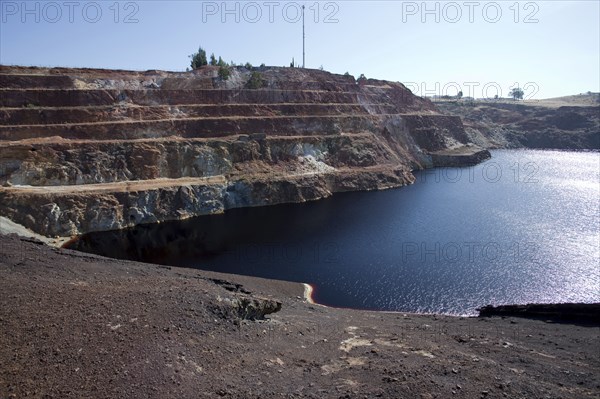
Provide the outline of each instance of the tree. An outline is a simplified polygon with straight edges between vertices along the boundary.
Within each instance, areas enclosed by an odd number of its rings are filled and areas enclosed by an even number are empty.
[[[210,57],[210,65],[212,66],[216,66],[218,65],[217,60],[213,52]]]
[[[524,93],[525,92],[521,89],[517,87],[518,88],[514,88],[510,91],[509,95],[515,99],[515,100],[519,99],[523,99]]]
[[[217,64],[220,67],[226,67],[228,66],[226,62],[219,56],[219,58]]]
[[[247,88],[252,89],[259,89],[263,87],[264,87],[265,83],[262,76],[260,72],[256,71],[253,71],[249,80],[247,84]]]
[[[357,80],[358,85],[359,84],[362,84],[366,82],[367,80],[366,76],[363,74],[361,74]]]
[[[200,46],[198,52],[194,53],[195,54],[190,55],[191,61],[191,68],[194,70],[202,67],[208,65],[206,53],[206,51],[201,47]]]
[[[244,66],[246,69],[251,70],[253,67],[251,63],[249,62],[247,62]]]
[[[463,92],[461,91],[459,91],[457,95],[457,98],[460,99],[463,97]]]
[[[295,67],[295,60],[293,57],[292,60],[290,64],[290,67],[293,68]]]
[[[226,81],[230,76],[230,72],[229,67],[225,65],[226,66],[220,66],[219,68],[218,75],[220,79]]]

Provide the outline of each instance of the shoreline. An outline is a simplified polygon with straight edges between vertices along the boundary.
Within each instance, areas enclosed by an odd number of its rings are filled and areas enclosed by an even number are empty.
[[[102,227],[89,221],[82,212],[74,212],[77,216],[76,220],[70,220],[71,228],[59,227],[46,227],[42,229],[33,220],[46,217],[44,213],[38,213],[35,201],[42,203],[47,200],[43,197],[48,194],[59,208],[69,208],[69,197],[76,194],[85,197],[87,202],[83,208],[87,209],[97,202],[94,196],[115,195],[119,197],[119,201],[125,201],[124,193],[132,189],[138,195],[144,194],[144,202],[148,200],[150,189],[145,181],[103,183],[59,186],[49,186],[11,185],[0,188],[0,194],[7,203],[17,201],[20,195],[28,195],[33,203],[21,204],[24,209],[9,207],[5,208],[6,218],[23,230],[40,237],[56,236],[55,245],[63,245],[87,234],[108,231],[126,230],[141,225],[180,221],[192,218],[222,213],[230,209],[300,203],[325,199],[337,193],[379,191],[403,187],[414,183],[414,175],[407,168],[400,177],[399,170],[392,169],[377,171],[367,170],[362,185],[352,186],[349,190],[335,180],[351,172],[344,170],[282,176],[273,184],[286,184],[292,181],[299,185],[313,188],[317,187],[316,191],[289,198],[264,201],[258,197],[244,205],[229,204],[212,191],[219,191],[219,186],[236,184],[237,180],[228,180],[221,176],[215,176],[208,178],[155,179],[153,189],[166,190],[184,183],[192,187],[195,195],[216,195],[216,203],[222,205],[216,207],[187,209],[184,213],[170,213],[166,211],[157,216],[135,219],[121,220],[122,216],[113,216],[105,221]],[[419,170],[424,170],[448,167],[466,167],[475,165],[491,158],[490,152],[486,149],[475,146],[464,145],[453,150],[424,153],[429,160]],[[251,187],[260,187],[263,182],[259,177],[248,180]],[[170,201],[178,201],[177,196],[170,196]],[[337,189],[331,189],[336,184],[340,184]]]
[[[313,298],[314,288],[310,283],[297,283],[285,280],[269,279],[269,281],[294,284],[301,284],[303,288],[302,298],[309,304],[331,309],[348,310],[363,312],[371,312],[387,314],[395,314],[421,316],[435,316],[465,318],[474,318],[496,316],[505,316],[531,318],[543,318],[539,312],[548,312],[546,319],[551,320],[573,320],[577,321],[577,317],[573,317],[568,314],[580,305],[590,306],[594,309],[584,314],[582,318],[592,323],[598,323],[600,316],[595,316],[594,312],[600,308],[600,302],[579,303],[575,302],[527,303],[512,303],[501,305],[484,304],[474,310],[474,314],[434,313],[426,313],[407,311],[401,311],[357,308],[332,306],[318,302]],[[65,246],[69,243],[80,238],[81,236],[72,237],[50,238],[39,235],[4,217],[0,216],[0,237],[13,234],[23,240],[35,243],[42,243],[52,248],[71,250]],[[224,273],[225,276],[254,277],[242,275]],[[72,250],[83,255],[92,255],[89,253],[76,250]],[[110,258],[106,258],[117,262],[122,260]],[[564,309],[564,313],[560,310],[562,306]],[[154,266],[161,266],[157,264],[150,264]],[[164,266],[170,268],[177,266]],[[202,269],[190,269],[202,271]]]
[[[452,168],[468,168],[494,158],[492,152],[501,151],[526,151],[537,152],[541,151],[585,153],[600,153],[600,149],[548,149],[523,147],[519,148],[496,148],[484,149],[472,147],[456,150],[441,151],[430,154],[433,158],[432,166],[419,169],[413,169],[410,173],[423,172],[429,170]],[[13,233],[26,237],[34,238],[56,247],[64,247],[88,234],[127,230],[140,226],[182,221],[191,218],[196,218],[210,215],[211,214],[189,217],[185,219],[163,220],[150,223],[141,223],[137,225],[128,225],[118,229],[106,230],[95,230],[69,236],[48,237],[35,232],[5,216],[0,216],[0,233],[8,234]],[[250,205],[239,208],[263,207],[318,201],[335,196],[336,191],[327,196],[307,200],[299,202],[293,201],[270,204]],[[357,190],[345,191],[338,193],[382,191],[393,189],[399,189],[414,184],[414,181],[406,184],[381,187],[374,189],[369,188]],[[15,186],[12,188],[31,188],[28,186]],[[224,209],[223,213],[233,209],[240,209],[238,208]]]
[[[316,302],[313,297],[314,288],[311,284],[305,283],[301,283],[304,288],[303,298],[310,304],[332,309],[349,310],[361,312],[368,312],[399,315],[452,317],[461,319],[466,318],[470,318],[474,319],[488,317],[511,317],[535,319],[562,322],[579,322],[600,325],[600,302],[591,302],[587,303],[573,302],[536,303],[516,304],[494,305],[487,304],[475,309],[477,314],[424,313],[417,312],[353,308],[349,307],[338,307]]]

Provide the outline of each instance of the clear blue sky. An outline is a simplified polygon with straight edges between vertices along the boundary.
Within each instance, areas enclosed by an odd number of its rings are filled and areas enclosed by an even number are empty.
[[[545,98],[600,90],[600,1],[429,1],[336,1],[330,2],[252,1],[86,1],[68,0],[46,1],[0,1],[0,64],[116,68],[141,70],[156,69],[183,71],[189,64],[189,56],[200,45],[229,61],[282,66],[302,59],[302,23],[296,19],[299,4],[306,4],[306,66],[312,68],[322,67],[329,71],[404,82],[418,94],[454,94],[457,86],[467,95],[484,96],[483,88],[486,84],[492,97],[497,86],[506,97],[512,84],[519,83],[529,98]]]

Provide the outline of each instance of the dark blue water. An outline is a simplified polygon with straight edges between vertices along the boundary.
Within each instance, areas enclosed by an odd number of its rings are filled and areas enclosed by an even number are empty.
[[[600,302],[600,153],[506,150],[494,152],[491,160],[472,168],[447,168],[419,172],[414,186],[379,192],[337,194],[332,198],[310,203],[232,210],[223,215],[208,216],[180,222],[138,227],[130,231],[88,234],[75,244],[74,248],[114,257],[224,272],[310,283],[315,289],[313,297],[317,302],[334,306],[367,309],[458,314],[473,314],[476,308],[488,304],[571,302]]]

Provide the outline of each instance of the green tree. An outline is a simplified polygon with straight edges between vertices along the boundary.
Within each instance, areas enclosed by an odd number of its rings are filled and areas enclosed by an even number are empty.
[[[524,93],[524,91],[520,88],[517,87],[512,89],[509,94],[512,97],[516,100],[521,99],[523,99]]]
[[[251,63],[249,62],[247,62],[244,66],[246,69],[251,70],[253,67]]]
[[[461,91],[459,91],[457,95],[457,98],[460,99],[463,97],[463,92]]]
[[[219,58],[217,64],[220,67],[226,67],[228,66],[226,62],[219,56]]]
[[[263,87],[264,87],[265,83],[261,73],[257,71],[253,71],[255,72],[252,72],[251,76],[247,84],[247,88],[252,89],[259,89]]]
[[[202,67],[208,65],[206,53],[206,51],[201,47],[200,46],[198,52],[194,53],[195,54],[190,55],[191,61],[191,68],[194,70]]]
[[[210,57],[210,65],[213,66],[217,66],[217,60],[213,52]]]
[[[218,75],[221,80],[226,81],[230,76],[230,72],[231,74],[229,67],[226,65],[219,67]]]

